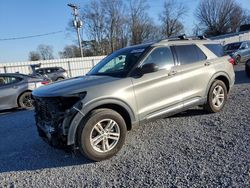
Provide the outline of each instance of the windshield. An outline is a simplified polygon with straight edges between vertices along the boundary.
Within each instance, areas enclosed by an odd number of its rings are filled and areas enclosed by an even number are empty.
[[[229,44],[227,45],[226,50],[238,50],[240,47],[242,43],[238,42],[239,43],[235,43]]]
[[[139,45],[141,46],[137,46],[121,49],[113,53],[104,59],[93,68],[87,75],[105,75],[117,77],[125,77],[128,73],[138,61],[149,45]]]

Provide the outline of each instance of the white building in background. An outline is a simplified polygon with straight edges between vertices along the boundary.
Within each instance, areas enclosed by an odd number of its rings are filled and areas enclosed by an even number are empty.
[[[209,38],[212,40],[216,40],[220,41],[223,45],[225,45],[229,43],[238,42],[249,40],[250,40],[250,29],[249,31],[245,31],[229,34],[222,35],[214,37]]]

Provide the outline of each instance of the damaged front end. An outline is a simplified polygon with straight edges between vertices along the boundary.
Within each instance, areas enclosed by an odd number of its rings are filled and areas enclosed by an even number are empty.
[[[47,142],[51,145],[58,148],[67,148],[67,137],[70,124],[72,120],[82,106],[81,98],[82,99],[85,97],[86,93],[80,93],[80,94],[62,97],[40,97],[34,96],[35,106],[35,115],[36,125],[38,130],[39,136],[43,138]]]

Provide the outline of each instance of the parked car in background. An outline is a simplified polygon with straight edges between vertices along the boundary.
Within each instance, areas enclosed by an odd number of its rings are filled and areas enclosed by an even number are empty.
[[[172,39],[164,40],[154,43],[137,45],[121,49],[113,53],[105,58],[98,64],[85,76],[68,79],[63,82],[56,82],[32,91],[35,102],[35,115],[37,128],[40,136],[47,140],[52,146],[71,146],[75,149],[80,149],[81,153],[94,161],[98,161],[110,158],[120,150],[125,141],[127,131],[143,122],[162,117],[166,117],[180,112],[191,107],[201,105],[208,111],[212,113],[221,111],[226,103],[229,92],[234,85],[235,77],[231,57],[225,55],[223,48],[220,44],[213,41],[205,40],[188,40],[181,36],[180,39]]]
[[[245,63],[246,61],[250,59],[250,41],[244,41],[242,42],[237,42],[228,44],[224,46],[224,49],[226,53],[235,59],[235,64],[241,63]]]
[[[34,76],[32,76],[16,73],[6,73],[4,74],[0,74],[0,110],[9,109],[19,107],[29,109],[33,107],[31,96],[31,92],[35,89],[41,86],[48,84],[48,81],[45,80]]]
[[[246,62],[245,67],[245,71],[248,77],[250,78],[250,59]]]
[[[43,68],[39,68],[35,70],[36,73],[44,76],[46,75],[47,77],[53,81],[57,81],[62,80],[68,78],[68,76],[66,70],[61,67],[47,67]]]

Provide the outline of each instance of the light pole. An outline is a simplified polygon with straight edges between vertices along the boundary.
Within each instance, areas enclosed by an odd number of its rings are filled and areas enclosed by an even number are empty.
[[[67,4],[68,6],[72,8],[73,12],[72,15],[74,16],[73,25],[75,27],[77,34],[79,46],[81,54],[82,58],[83,57],[83,53],[82,46],[81,42],[80,29],[82,26],[82,22],[79,17],[78,14],[78,7],[76,5],[72,4]]]

